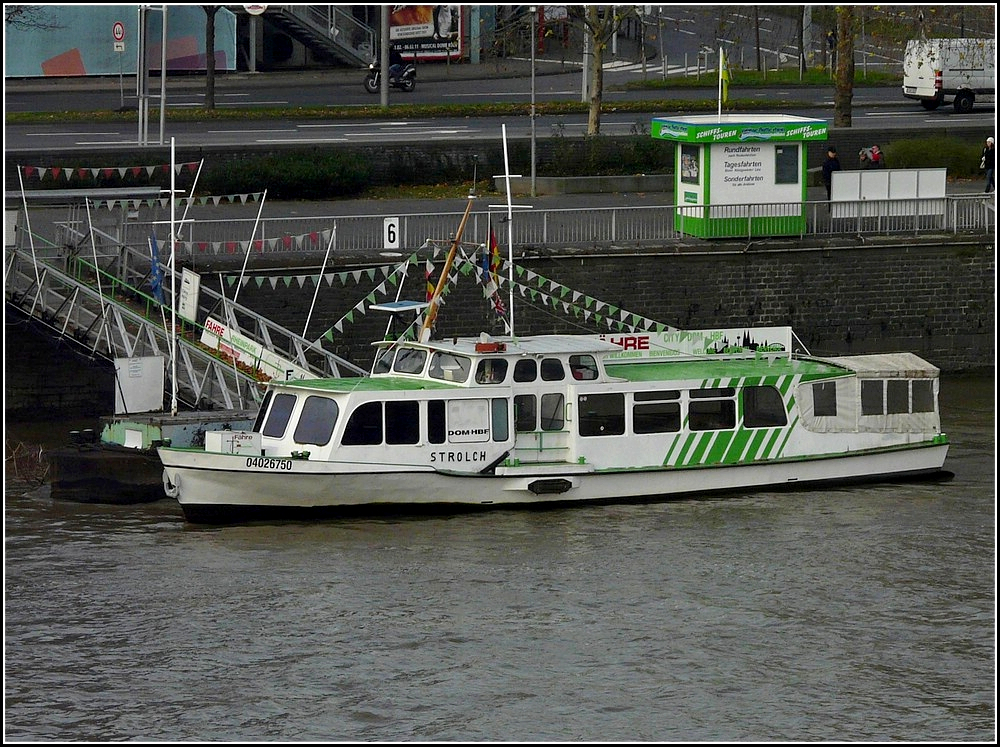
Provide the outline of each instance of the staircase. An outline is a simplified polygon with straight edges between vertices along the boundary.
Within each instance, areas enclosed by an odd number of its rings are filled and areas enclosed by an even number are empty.
[[[322,57],[350,66],[366,67],[375,56],[376,44],[376,32],[353,17],[349,12],[350,6],[320,5],[273,5],[268,7],[263,16],[274,26],[300,42]]]

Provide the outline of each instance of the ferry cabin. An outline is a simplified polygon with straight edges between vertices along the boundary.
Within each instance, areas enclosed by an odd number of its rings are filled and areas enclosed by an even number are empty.
[[[886,454],[943,445],[937,402],[939,370],[910,353],[821,359],[793,357],[789,352],[630,360],[613,357],[623,348],[600,337],[552,335],[512,339],[380,343],[370,378],[290,381],[274,385],[263,402],[256,426],[261,456],[291,465],[291,460],[319,461],[349,472],[432,471],[445,474],[513,476],[524,472],[580,475],[828,460],[863,454]],[[937,449],[940,457],[882,462],[875,472],[919,472],[941,467],[946,449]],[[564,493],[579,482],[554,479],[524,483],[533,494]],[[819,469],[816,478],[850,476]],[[672,492],[661,484],[651,494]],[[858,477],[872,469],[858,465]]]

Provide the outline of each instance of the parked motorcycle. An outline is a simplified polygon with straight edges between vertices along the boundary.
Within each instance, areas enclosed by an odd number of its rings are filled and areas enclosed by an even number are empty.
[[[403,63],[402,71],[396,77],[390,77],[389,83],[391,87],[397,88],[407,92],[413,91],[415,87],[416,69],[412,62]],[[381,82],[381,71],[379,62],[371,62],[364,81],[364,88],[370,93],[376,93],[380,90]]]

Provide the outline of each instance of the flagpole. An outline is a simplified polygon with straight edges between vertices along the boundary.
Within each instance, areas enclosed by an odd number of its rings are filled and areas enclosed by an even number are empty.
[[[718,90],[718,120],[721,124],[722,104],[723,72],[724,62],[723,51],[723,47],[720,46],[719,53],[719,60],[718,65],[719,69]]]

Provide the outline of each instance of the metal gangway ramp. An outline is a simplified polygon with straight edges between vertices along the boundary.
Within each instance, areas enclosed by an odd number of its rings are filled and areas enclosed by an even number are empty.
[[[85,355],[113,362],[117,358],[162,356],[166,363],[165,392],[189,408],[249,409],[260,403],[263,393],[260,374],[202,343],[204,325],[177,317],[172,293],[181,291],[180,277],[171,278],[170,269],[161,264],[163,303],[149,294],[150,258],[106,231],[90,226],[88,231],[70,221],[60,226],[60,244],[18,228],[15,244],[6,246],[4,272],[5,302],[35,321],[56,338],[66,341]],[[204,286],[199,291],[197,319],[221,318],[238,333],[316,377],[365,376],[368,372],[323,347],[323,339],[310,341]],[[172,379],[176,370],[176,389]]]

